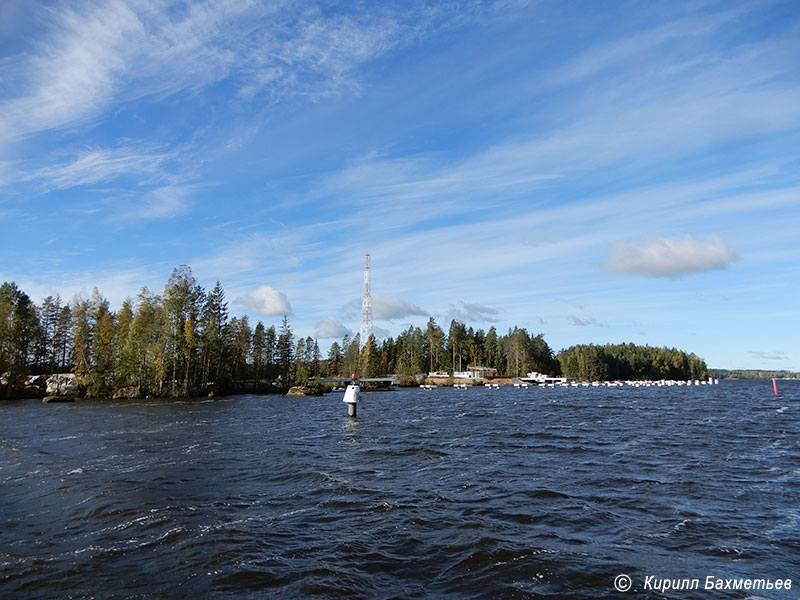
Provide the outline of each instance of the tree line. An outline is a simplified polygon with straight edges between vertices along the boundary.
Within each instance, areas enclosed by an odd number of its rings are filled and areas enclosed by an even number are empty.
[[[144,287],[135,299],[126,299],[116,312],[96,288],[89,298],[76,297],[69,303],[50,295],[38,306],[12,282],[0,285],[0,374],[7,373],[13,378],[30,374],[75,373],[88,397],[106,397],[119,387],[136,386],[145,394],[160,396],[183,396],[231,389],[231,384],[238,381],[270,381],[280,389],[321,377],[378,376],[393,373],[410,382],[420,373],[465,371],[470,365],[494,368],[498,376],[515,377],[534,371],[589,380],[647,378],[698,378],[706,376],[706,364],[694,355],[671,349],[632,345],[574,346],[556,355],[540,334],[533,334],[517,326],[500,335],[495,327],[477,329],[452,319],[447,332],[431,317],[424,328],[410,326],[397,336],[378,341],[372,336],[362,344],[358,335],[333,342],[326,358],[322,357],[317,339],[295,335],[286,316],[277,325],[258,322],[253,327],[246,316],[230,318],[225,293],[219,282],[209,292],[201,287],[186,264],[175,268],[160,295]]]
[[[769,370],[747,369],[736,369],[732,370],[724,369],[710,369],[710,375],[716,378],[725,379],[800,379],[800,373],[787,370]]]
[[[361,373],[367,376],[390,373],[409,379],[417,375],[432,372],[452,373],[466,370],[468,366],[484,366],[496,370],[498,376],[521,376],[533,370],[551,373],[558,373],[559,365],[552,350],[545,341],[542,334],[531,335],[526,329],[515,327],[502,336],[493,326],[487,330],[477,329],[455,320],[451,320],[447,333],[430,317],[425,328],[410,326],[395,338],[390,337],[378,343],[372,335],[359,351],[360,341],[357,334],[353,340],[346,335],[341,344],[333,342],[328,357],[328,368],[330,372],[347,373]]]
[[[694,354],[671,348],[645,346],[630,344],[584,345],[576,345],[562,351],[558,354],[557,358],[564,376],[586,381],[629,380],[652,380],[671,379],[675,380],[704,379],[708,377],[708,369],[705,362]]]
[[[319,348],[312,338],[296,340],[286,317],[276,329],[275,325],[266,326],[260,321],[252,328],[246,316],[229,318],[224,290],[219,282],[208,292],[199,285],[188,266],[182,265],[174,270],[161,295],[143,288],[135,300],[126,299],[118,311],[112,311],[107,300],[96,288],[89,298],[78,297],[65,304],[59,296],[48,296],[39,307],[13,283],[4,283],[0,288],[0,373],[9,373],[11,380],[21,375],[72,372],[78,376],[84,393],[90,397],[106,397],[116,388],[137,385],[143,393],[161,396],[182,396],[214,389],[224,389],[232,381],[248,379],[274,380],[289,385],[296,357],[306,365],[319,360]]]
[[[447,333],[431,317],[425,328],[411,326],[396,337],[379,341],[372,336],[362,344],[358,334],[332,343],[326,359],[322,358],[316,338],[295,336],[286,317],[277,325],[251,324],[246,316],[230,318],[223,288],[218,281],[212,291],[203,290],[186,264],[174,269],[162,293],[156,294],[144,287],[135,300],[126,299],[119,310],[112,311],[108,301],[96,288],[89,298],[77,297],[67,304],[57,296],[46,297],[39,307],[12,282],[0,286],[0,373],[10,371],[14,376],[42,373],[72,372],[79,376],[89,396],[103,397],[118,387],[136,386],[156,396],[180,396],[212,389],[221,389],[234,380],[272,380],[282,387],[320,377],[378,376],[393,373],[409,378],[432,371],[459,372],[474,364],[496,369],[499,376],[519,376],[533,370],[556,373],[560,365],[541,334],[532,335],[517,326],[501,336],[493,326],[486,331],[452,320]]]

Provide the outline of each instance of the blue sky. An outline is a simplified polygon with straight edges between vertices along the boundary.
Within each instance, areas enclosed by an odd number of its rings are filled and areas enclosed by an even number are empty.
[[[452,317],[482,328],[518,325],[542,334],[555,350],[579,343],[633,342],[677,347],[698,353],[713,367],[800,369],[800,10],[796,2],[514,2],[429,2],[69,1],[5,0],[0,8],[0,280],[13,280],[37,301],[57,292],[67,299],[97,287],[116,306],[144,286],[161,291],[173,268],[187,263],[207,289],[220,279],[234,313],[274,324],[287,311],[296,333],[328,341],[359,330],[363,251],[371,251],[375,331],[390,336],[433,315],[446,329]]]

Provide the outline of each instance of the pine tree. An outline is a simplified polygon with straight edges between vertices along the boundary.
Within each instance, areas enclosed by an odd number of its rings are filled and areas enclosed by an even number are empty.
[[[321,356],[320,349],[318,343],[314,338],[313,343],[311,356],[312,360],[312,373],[314,377],[319,377],[321,373]]]
[[[429,372],[438,371],[442,354],[444,350],[444,333],[441,328],[437,325],[434,318],[430,317],[426,327],[425,336],[425,349],[426,361]]]
[[[14,320],[13,313],[13,306],[11,302],[0,300],[0,373],[4,373],[11,368],[14,362],[15,350],[14,346],[13,327]]]
[[[248,317],[246,315],[239,319],[235,319],[231,321],[231,335],[230,340],[231,352],[233,357],[234,375],[234,379],[246,379],[248,375],[247,371],[248,367],[247,360],[250,354],[250,346],[252,338],[252,331],[249,325]]]
[[[344,377],[348,377],[360,373],[360,335],[358,332],[351,341],[347,334],[343,339],[343,352],[342,369]]]
[[[266,331],[262,322],[259,320],[253,332],[251,347],[251,360],[253,367],[254,375],[255,379],[261,380],[265,377],[266,349]]]
[[[114,336],[114,346],[116,370],[116,376],[115,385],[121,386],[132,385],[136,364],[136,358],[129,355],[126,351],[127,342],[133,325],[134,317],[133,304],[131,299],[127,298],[123,303],[121,308],[115,319]]]
[[[188,368],[192,355],[187,352],[185,331],[187,319],[192,322],[192,328],[195,329],[203,299],[203,292],[193,275],[191,269],[186,265],[180,265],[173,272],[168,281],[164,291],[165,327],[164,335],[168,341],[169,354],[166,358],[171,372],[170,389],[172,395],[177,395],[177,376],[178,372]]]
[[[265,346],[264,350],[265,354],[265,361],[266,377],[271,380],[277,376],[276,364],[277,348],[277,340],[276,331],[274,325],[270,325],[266,330],[265,335]]]
[[[72,317],[70,305],[66,305],[60,308],[53,339],[57,369],[63,372],[69,366],[69,359],[72,340],[71,333],[71,327]]]
[[[184,355],[185,365],[183,389],[184,395],[188,395],[190,382],[190,370],[192,366],[196,362],[195,357],[195,353],[197,345],[196,326],[196,320],[187,316],[184,322],[183,332],[184,342]]]
[[[77,297],[73,300],[72,311],[72,357],[73,371],[79,378],[83,385],[88,385],[92,367],[92,343],[90,318],[89,313],[90,309],[88,301]]]
[[[284,315],[280,329],[280,333],[277,340],[277,358],[279,369],[280,378],[283,385],[289,385],[292,380],[293,345],[293,334],[288,319],[287,315]]]
[[[130,384],[138,385],[151,393],[159,395],[163,394],[163,387],[165,376],[165,359],[167,351],[167,340],[165,335],[164,308],[160,297],[151,293],[145,286],[137,297],[139,303],[134,316],[123,350],[123,362],[131,364]]]
[[[451,372],[462,371],[464,366],[464,358],[468,359],[468,338],[465,324],[452,319],[447,339],[448,353],[451,357]]]
[[[375,339],[373,335],[370,335],[361,351],[361,377],[377,377],[380,364],[380,355],[375,343]]]
[[[329,349],[327,365],[328,375],[332,377],[341,376],[342,374],[342,359],[343,357],[341,348],[338,343],[339,342],[334,341]]]
[[[114,322],[110,312],[105,306],[94,318],[92,335],[93,341],[93,362],[91,371],[90,382],[88,390],[91,396],[100,397],[108,397],[115,374]]]
[[[304,363],[305,353],[305,339],[301,337],[297,340],[294,352],[294,364],[293,371],[295,375],[295,379],[299,382],[302,383],[306,381],[308,377],[308,373]]]
[[[15,283],[5,282],[0,287],[0,337],[0,366],[11,371],[12,376],[27,373],[33,357],[34,346],[40,335],[39,330],[39,321],[37,317],[35,307],[28,296],[17,287]]]
[[[498,339],[496,329],[493,325],[486,334],[485,343],[485,349],[484,353],[486,358],[485,366],[500,370],[499,350]]]

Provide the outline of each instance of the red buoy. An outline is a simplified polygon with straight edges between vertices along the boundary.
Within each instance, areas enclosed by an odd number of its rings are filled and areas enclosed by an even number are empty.
[[[772,380],[774,395],[777,396],[778,394],[776,380],[774,377]]]

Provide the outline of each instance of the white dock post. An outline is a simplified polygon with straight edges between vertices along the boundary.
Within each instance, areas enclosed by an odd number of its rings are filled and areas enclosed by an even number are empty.
[[[351,382],[346,388],[343,400],[347,405],[348,417],[353,418],[357,418],[357,404],[360,399],[360,387],[353,374]]]

